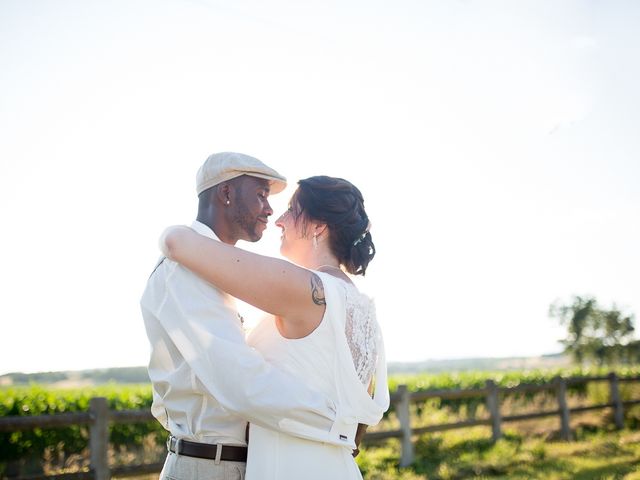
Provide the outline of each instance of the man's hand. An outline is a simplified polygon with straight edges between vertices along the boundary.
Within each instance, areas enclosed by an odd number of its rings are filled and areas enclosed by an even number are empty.
[[[353,450],[352,455],[355,459],[359,453],[359,446],[363,437],[364,437],[366,430],[368,427],[368,425],[359,423],[358,426],[356,433],[355,438],[356,449]]]

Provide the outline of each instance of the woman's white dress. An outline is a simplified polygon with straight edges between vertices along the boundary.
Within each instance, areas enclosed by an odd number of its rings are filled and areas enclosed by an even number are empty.
[[[389,405],[384,347],[372,300],[358,291],[353,285],[325,273],[315,272],[322,278],[327,308],[320,324],[310,335],[300,339],[286,339],[278,332],[273,317],[265,318],[248,337],[248,343],[259,351],[270,363],[304,381],[307,385],[334,400],[340,411],[354,419],[354,430],[359,422],[372,425],[378,422]],[[363,479],[348,447],[310,441],[251,424],[246,479],[251,480],[277,480],[300,479],[309,480],[346,479]],[[373,397],[367,390],[373,379],[375,386]]]

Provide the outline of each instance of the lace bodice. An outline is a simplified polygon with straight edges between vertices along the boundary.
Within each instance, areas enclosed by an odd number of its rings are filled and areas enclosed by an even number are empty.
[[[367,387],[371,381],[376,368],[377,356],[376,338],[378,334],[375,312],[375,307],[372,300],[352,286],[346,286],[346,312],[345,333],[356,371],[361,382]]]

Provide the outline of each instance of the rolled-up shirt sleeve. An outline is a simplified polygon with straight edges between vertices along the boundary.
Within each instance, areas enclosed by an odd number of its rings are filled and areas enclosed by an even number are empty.
[[[303,382],[272,366],[254,349],[230,336],[227,328],[216,318],[215,311],[224,307],[217,300],[208,296],[206,289],[193,289],[193,283],[184,277],[192,274],[176,264],[167,260],[162,297],[144,306],[156,318],[195,374],[205,390],[215,398],[223,408],[251,422],[267,428],[283,431],[292,435],[313,440],[345,445],[334,433],[336,426],[336,406],[333,401],[324,395],[306,386]]]

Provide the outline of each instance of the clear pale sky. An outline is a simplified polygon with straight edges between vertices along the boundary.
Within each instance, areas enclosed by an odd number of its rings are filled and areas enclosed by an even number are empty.
[[[272,201],[279,213],[299,178],[322,173],[347,178],[363,190],[378,253],[362,286],[375,297],[390,361],[492,356],[536,355],[557,352],[562,331],[546,314],[550,303],[574,294],[594,294],[604,306],[615,304],[640,316],[640,89],[640,2],[554,1],[215,1],[211,0],[55,1],[0,0],[0,201],[1,235],[0,316],[2,323],[0,373],[145,365],[149,350],[137,301],[158,255],[157,238],[166,225],[192,222],[196,211],[195,171],[211,152],[232,150],[255,155],[287,175],[293,186]],[[279,232],[273,224],[260,244],[243,247],[277,255]]]

